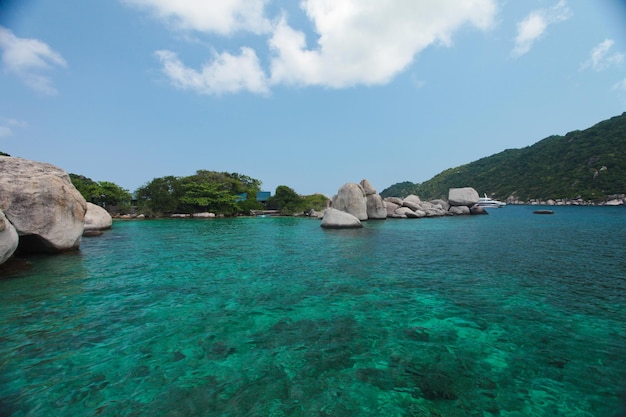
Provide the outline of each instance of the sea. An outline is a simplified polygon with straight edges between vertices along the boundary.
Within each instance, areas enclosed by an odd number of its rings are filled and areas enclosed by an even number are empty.
[[[488,211],[490,215],[369,221],[360,229],[323,230],[318,219],[285,217],[114,221],[113,228],[99,237],[83,238],[79,251],[57,255],[29,257],[30,268],[0,278],[0,417],[45,416],[334,416],[433,417],[626,416],[626,207],[551,207],[553,215],[535,215],[536,206],[509,206]]]

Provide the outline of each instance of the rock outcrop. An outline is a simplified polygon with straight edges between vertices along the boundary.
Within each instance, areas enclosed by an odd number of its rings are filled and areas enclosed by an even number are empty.
[[[366,204],[367,218],[375,220],[383,220],[387,218],[387,211],[385,205],[385,203],[382,198],[377,192],[376,190],[372,185],[367,179],[363,179],[360,184],[366,196]]]
[[[0,209],[0,264],[2,264],[8,260],[13,255],[16,250],[18,246],[19,240],[18,234],[16,230],[12,224],[7,220],[3,212]]]
[[[0,156],[0,208],[19,234],[19,249],[29,252],[58,252],[77,249],[80,244],[87,205],[85,200],[71,182],[67,173],[54,165],[12,157]]]
[[[329,208],[324,210],[324,214],[322,218],[321,227],[326,228],[358,228],[362,227],[361,221],[355,216],[349,213],[333,208]]]
[[[334,196],[332,202],[332,208],[351,214],[360,220],[368,220],[367,209],[367,202],[365,192],[360,184],[353,183],[347,183],[339,188],[337,195]]]
[[[479,201],[479,196],[477,192],[474,188],[470,187],[465,187],[463,188],[453,188],[449,189],[448,201],[451,206],[467,206],[469,207],[475,204]]]
[[[87,202],[87,210],[85,216],[85,220],[84,229],[83,233],[87,232],[100,231],[110,229],[112,226],[112,218],[110,214],[103,208],[99,206],[89,202]]]

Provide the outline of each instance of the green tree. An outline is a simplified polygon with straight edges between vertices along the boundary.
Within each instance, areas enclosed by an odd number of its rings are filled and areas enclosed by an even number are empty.
[[[291,215],[291,214],[302,213],[304,210],[304,200],[294,190],[289,187],[284,185],[281,185],[277,187],[273,196],[269,198],[266,204],[269,209],[280,210],[282,214]]]
[[[174,213],[177,209],[181,193],[180,190],[180,181],[177,177],[171,176],[156,178],[143,186],[137,189],[136,194],[137,199],[140,209],[154,215],[160,215]]]
[[[129,191],[112,182],[105,181],[97,182],[89,178],[82,175],[73,174],[69,174],[72,183],[85,199],[87,201],[99,205],[108,209],[113,208],[116,210],[126,211],[130,205],[131,195]]]

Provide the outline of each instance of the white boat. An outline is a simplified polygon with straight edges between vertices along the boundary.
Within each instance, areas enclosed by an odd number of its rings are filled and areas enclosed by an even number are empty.
[[[484,193],[484,197],[480,197],[478,202],[475,205],[475,207],[492,208],[501,208],[507,205],[506,204],[506,203],[488,198]]]

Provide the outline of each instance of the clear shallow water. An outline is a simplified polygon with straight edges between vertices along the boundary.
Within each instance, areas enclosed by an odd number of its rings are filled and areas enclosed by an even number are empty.
[[[0,416],[363,416],[622,416],[626,385],[626,209],[603,207],[556,207],[553,216],[532,215],[533,207],[506,207],[485,216],[369,222],[360,230],[322,230],[315,219],[265,218],[115,222],[114,229],[97,238],[84,239],[79,253],[32,258],[33,268],[20,276],[0,280]]]

